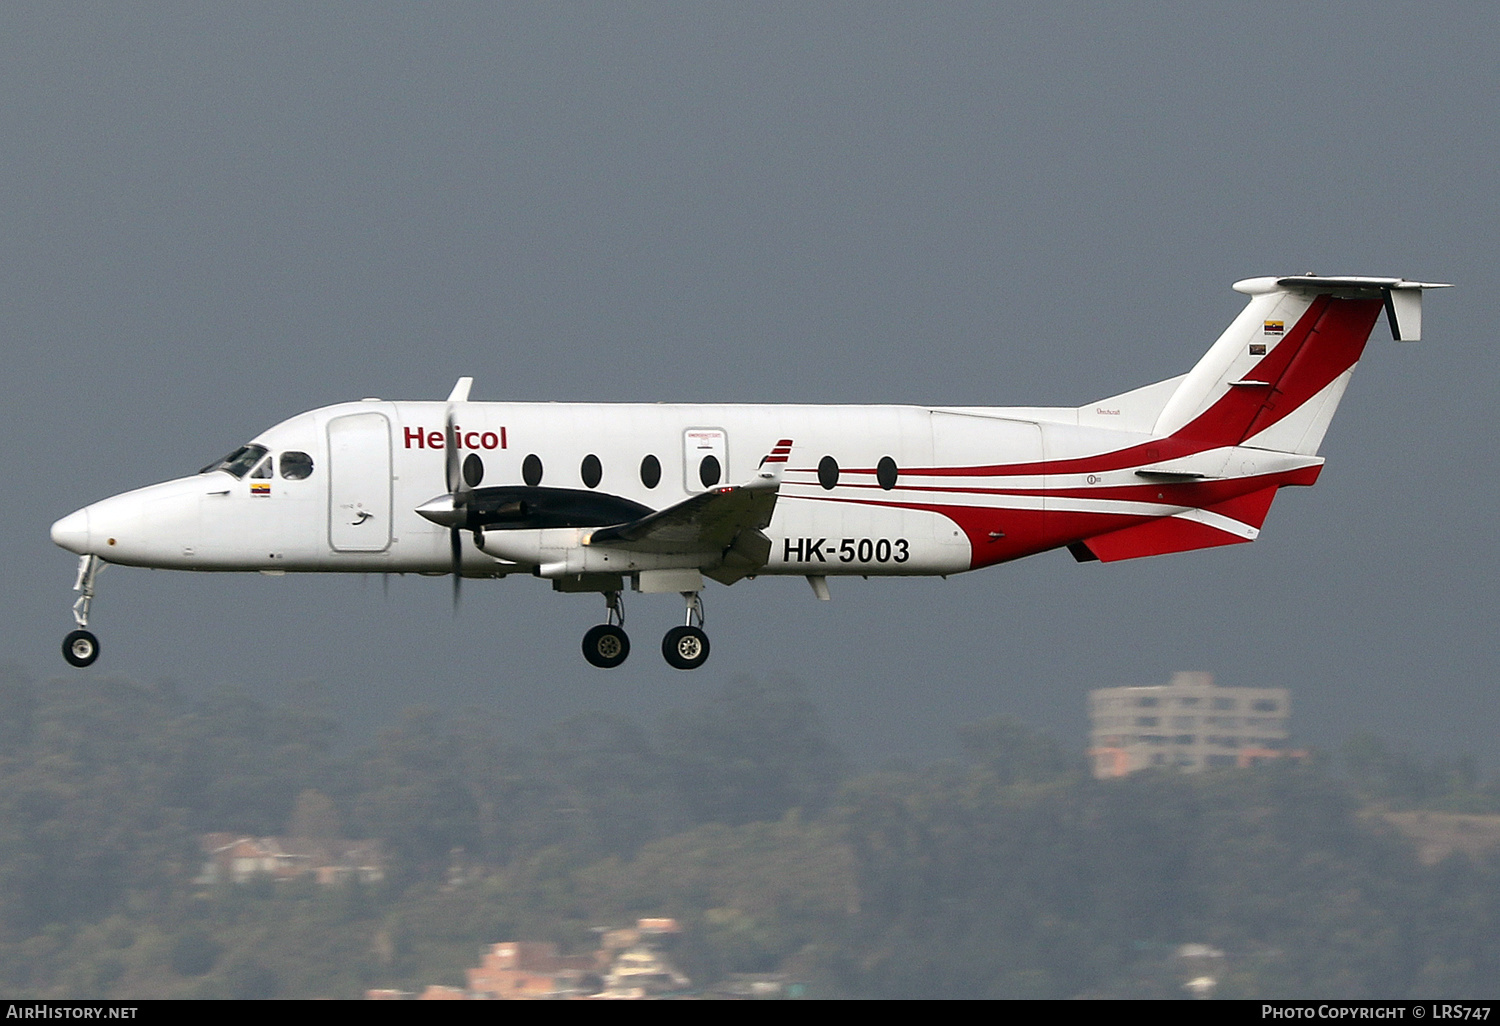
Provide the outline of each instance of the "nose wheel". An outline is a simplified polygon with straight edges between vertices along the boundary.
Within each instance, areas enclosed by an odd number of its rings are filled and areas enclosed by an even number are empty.
[[[607,622],[593,627],[584,636],[582,646],[583,656],[593,666],[608,669],[621,665],[629,655],[630,645],[628,636],[623,629],[623,605],[619,591],[605,592],[607,607]]]
[[[71,666],[82,668],[90,665],[98,658],[99,646],[96,636],[88,630],[78,629],[66,635],[62,644],[62,652],[65,659]]]

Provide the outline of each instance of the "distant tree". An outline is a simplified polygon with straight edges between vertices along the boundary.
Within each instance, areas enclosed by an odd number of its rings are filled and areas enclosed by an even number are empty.
[[[832,824],[806,821],[794,813],[775,823],[756,822],[736,827],[710,824],[652,842],[626,863],[614,859],[576,873],[580,901],[604,922],[627,923],[640,916],[669,915],[677,918],[688,931],[679,964],[696,979],[711,981],[731,972],[767,972],[779,970],[785,961],[811,948],[824,948],[841,940],[858,905],[852,853]]]
[[[1396,808],[1420,807],[1479,813],[1500,811],[1500,798],[1496,786],[1482,787],[1473,757],[1465,753],[1454,759],[1441,758],[1426,759],[1368,733],[1350,737],[1342,748],[1343,763],[1355,785],[1365,798]]]
[[[360,835],[380,838],[396,858],[396,874],[435,874],[444,871],[455,849],[474,850],[480,841],[479,812],[467,773],[462,746],[434,711],[412,710],[405,713],[400,724],[381,733],[375,745],[356,756],[357,795],[354,808],[355,829]]]
[[[336,806],[331,798],[316,789],[306,789],[299,793],[285,829],[286,836],[322,841],[343,838],[341,819]]]
[[[788,679],[760,680],[737,678],[724,687],[708,702],[688,711],[668,713],[661,726],[661,750],[673,783],[694,822],[741,823],[778,820],[788,810],[797,807],[814,814],[826,808],[844,775],[847,761],[829,737],[821,718],[801,684]]]
[[[256,700],[237,693],[219,693],[195,705],[170,724],[167,739],[174,756],[168,781],[171,801],[190,811],[193,826],[200,831],[235,831],[259,835],[274,834],[286,824],[298,794],[310,788],[327,785],[333,769],[332,751],[338,726],[322,715],[289,708],[271,708]]]
[[[1082,773],[1083,762],[1075,756],[1071,756],[1057,740],[1008,717],[995,717],[978,723],[961,726],[958,733],[962,749],[969,759],[991,771],[1002,784],[1039,783],[1057,779],[1071,773]]]
[[[669,833],[682,822],[661,756],[644,730],[629,719],[600,713],[590,713],[570,718],[543,733],[529,748],[527,783],[528,803],[519,813],[527,851],[554,844],[566,844],[590,855],[632,855],[643,843]]]

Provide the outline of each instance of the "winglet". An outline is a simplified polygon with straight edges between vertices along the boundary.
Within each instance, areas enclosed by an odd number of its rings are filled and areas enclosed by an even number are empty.
[[[470,376],[465,376],[458,379],[446,401],[450,403],[468,402],[471,387],[474,379]]]
[[[779,488],[783,469],[788,460],[793,443],[791,439],[780,439],[768,455],[762,460],[754,478],[744,487],[753,488]]]

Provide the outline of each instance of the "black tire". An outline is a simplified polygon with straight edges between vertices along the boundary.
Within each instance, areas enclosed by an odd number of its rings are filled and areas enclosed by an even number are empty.
[[[610,624],[597,625],[586,632],[582,644],[583,655],[589,663],[600,668],[613,668],[622,664],[629,655],[630,647],[628,636],[621,627]]]
[[[679,626],[668,631],[663,640],[662,647],[663,656],[669,665],[679,670],[692,670],[701,667],[707,660],[710,650],[709,640],[706,635],[700,628],[689,626]]]
[[[65,659],[72,667],[81,668],[89,666],[97,659],[99,652],[99,644],[95,635],[88,631],[79,629],[71,632],[65,636],[62,645],[62,651]]]

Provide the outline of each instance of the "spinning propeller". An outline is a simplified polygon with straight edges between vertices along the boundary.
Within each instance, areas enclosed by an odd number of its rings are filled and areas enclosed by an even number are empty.
[[[460,604],[463,548],[462,531],[471,525],[470,505],[475,487],[481,482],[484,474],[483,461],[473,452],[461,461],[459,454],[459,436],[453,403],[467,400],[468,386],[473,379],[462,378],[450,396],[445,418],[445,481],[447,493],[430,500],[415,511],[432,522],[449,527],[450,569],[453,579],[453,603],[455,612]]]

